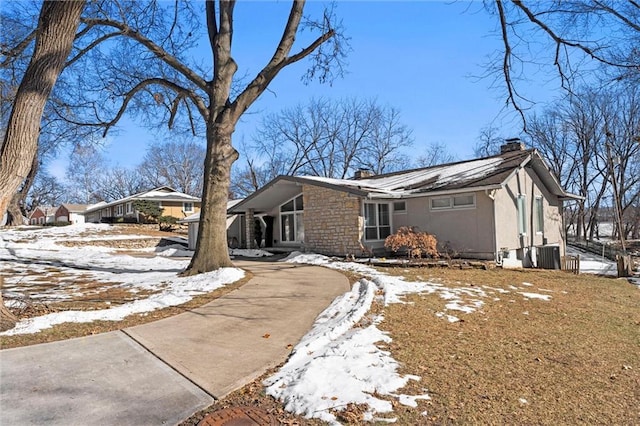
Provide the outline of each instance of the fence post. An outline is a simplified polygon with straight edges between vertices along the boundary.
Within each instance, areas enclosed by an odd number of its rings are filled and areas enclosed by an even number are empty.
[[[630,255],[617,255],[617,277],[627,277],[631,276],[631,259]]]

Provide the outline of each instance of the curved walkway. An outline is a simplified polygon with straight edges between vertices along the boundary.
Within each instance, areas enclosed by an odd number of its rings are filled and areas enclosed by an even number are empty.
[[[201,307],[167,319],[115,332],[58,342],[0,351],[0,424],[174,424],[261,375],[268,369],[284,361],[291,349],[310,328],[318,314],[336,297],[349,289],[348,279],[337,272],[319,267],[273,262],[238,261],[237,265],[252,272],[255,276],[242,287]]]

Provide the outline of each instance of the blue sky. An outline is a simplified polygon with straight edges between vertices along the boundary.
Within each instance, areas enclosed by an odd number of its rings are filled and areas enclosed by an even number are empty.
[[[484,67],[490,55],[501,48],[501,41],[495,32],[498,20],[484,10],[481,2],[457,2],[449,3],[430,1],[394,2],[351,1],[338,3],[337,13],[343,22],[352,50],[348,58],[348,74],[331,86],[316,84],[304,85],[300,78],[306,69],[306,63],[301,62],[283,70],[270,87],[252,107],[237,126],[233,141],[250,140],[263,113],[277,111],[320,96],[331,98],[351,97],[374,98],[381,104],[395,107],[401,111],[402,121],[412,130],[415,141],[412,151],[417,157],[432,142],[444,143],[458,159],[470,159],[480,130],[489,125],[499,128],[504,136],[518,136],[521,126],[512,112],[504,112],[505,99],[501,91],[490,88],[493,79],[477,79],[486,72]],[[268,61],[279,38],[288,13],[289,1],[238,3],[235,14],[234,57],[239,66],[239,76],[246,72],[251,77]],[[114,165],[133,166],[140,162],[147,144],[156,137],[150,132],[128,119],[119,128],[119,132],[108,137],[105,154]],[[549,88],[530,85],[529,89],[537,101],[549,99]],[[66,165],[62,158],[51,165],[50,170],[56,175]],[[322,2],[311,2],[307,5],[308,13],[320,9]],[[209,60],[210,51],[203,42],[201,60]]]

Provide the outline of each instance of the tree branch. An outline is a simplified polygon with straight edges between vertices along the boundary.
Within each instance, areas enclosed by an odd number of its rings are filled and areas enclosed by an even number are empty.
[[[14,59],[23,52],[32,41],[35,40],[36,34],[36,30],[34,30],[26,36],[23,40],[10,50],[1,50],[2,55],[6,56],[6,59],[0,63],[0,67],[4,68],[10,63],[12,59]]]
[[[271,60],[248,85],[242,93],[237,97],[232,106],[232,113],[236,121],[267,87],[279,72],[285,67],[304,58],[310,54],[322,44],[331,38],[335,35],[335,31],[331,28],[298,53],[288,57],[295,41],[295,37],[301,20],[305,2],[304,0],[294,0],[284,32]]]
[[[526,120],[524,112],[516,100],[517,93],[513,84],[511,76],[511,68],[510,59],[512,54],[512,50],[509,39],[507,28],[507,22],[502,2],[502,0],[496,0],[496,5],[498,10],[502,37],[505,49],[502,65],[502,70],[507,88],[508,94],[507,103],[511,102],[514,107],[520,116],[526,129]]]
[[[144,46],[158,58],[177,71],[201,89],[206,91],[208,86],[206,81],[191,69],[150,39],[130,27],[124,23],[111,20],[112,19],[85,19],[81,21],[88,25],[100,25],[115,28],[121,31],[122,35],[131,38]]]
[[[536,24],[541,29],[558,45],[562,45],[575,48],[586,54],[593,59],[604,64],[611,66],[625,68],[634,68],[638,65],[627,65],[618,63],[614,63],[595,53],[595,51],[579,42],[572,42],[564,38],[559,36],[547,25],[538,19],[534,13],[527,7],[523,4],[522,0],[512,0],[512,3],[522,11],[532,23]]]

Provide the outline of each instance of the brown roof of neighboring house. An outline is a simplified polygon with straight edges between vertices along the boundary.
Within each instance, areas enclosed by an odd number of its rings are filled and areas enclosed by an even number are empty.
[[[60,205],[63,206],[70,212],[77,213],[81,213],[85,212],[85,211],[89,205],[85,204],[76,204],[64,203]]]

